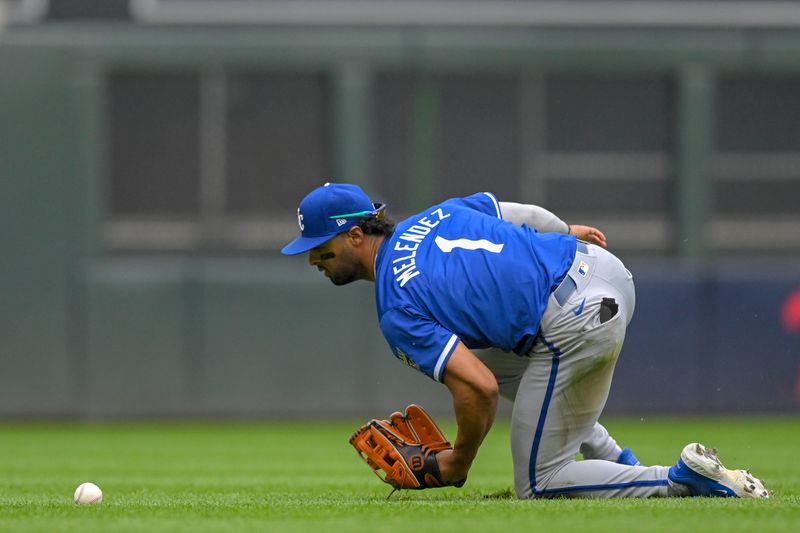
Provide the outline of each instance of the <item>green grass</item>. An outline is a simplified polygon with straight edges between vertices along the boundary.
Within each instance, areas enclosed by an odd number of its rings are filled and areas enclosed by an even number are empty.
[[[0,531],[320,531],[324,533],[363,531],[453,531],[465,532],[556,531],[800,531],[800,419],[681,419],[607,420],[607,426],[620,442],[633,448],[642,461],[652,464],[672,464],[684,444],[695,439],[718,448],[727,466],[748,467],[776,492],[769,501],[697,498],[633,500],[549,500],[521,501],[505,496],[513,485],[507,424],[499,421],[483,446],[466,487],[397,493],[387,501],[390,489],[371,474],[346,441],[358,423],[164,424],[0,424]],[[77,506],[72,503],[72,491],[82,481],[93,481],[103,488],[105,501],[99,506]],[[454,435],[453,424],[444,424],[447,435]]]

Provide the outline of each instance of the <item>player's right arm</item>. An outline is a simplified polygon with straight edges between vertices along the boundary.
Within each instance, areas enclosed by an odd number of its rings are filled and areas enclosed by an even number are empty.
[[[421,312],[410,306],[398,306],[388,310],[380,318],[381,328],[395,356],[435,380],[444,383],[451,392],[458,428],[453,450],[440,452],[437,456],[443,481],[454,483],[464,480],[484,438],[492,426],[498,402],[498,386],[494,374],[461,342],[457,336]]]
[[[455,482],[465,479],[480,446],[491,427],[496,413],[498,398],[498,387],[495,375],[460,341],[446,364],[443,380],[452,394],[455,413],[458,428],[453,450],[440,453],[437,457],[444,481]]]
[[[575,235],[578,238],[587,242],[605,247],[607,246],[605,235],[596,227],[581,225],[569,225],[547,209],[534,205],[509,202],[498,202],[504,220],[520,225],[525,224],[536,229],[537,231],[545,233],[549,232]]]

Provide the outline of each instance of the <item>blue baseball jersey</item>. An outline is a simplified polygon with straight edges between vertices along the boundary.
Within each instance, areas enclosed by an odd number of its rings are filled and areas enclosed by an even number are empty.
[[[520,227],[503,220],[497,199],[491,193],[479,193],[468,197],[451,199],[398,223],[393,234],[383,241],[376,258],[376,301],[380,327],[395,356],[437,381],[442,381],[445,367],[459,340],[471,349],[494,347],[524,355],[534,342],[549,296],[568,272],[576,254],[576,238],[570,235],[538,232],[526,226]]]

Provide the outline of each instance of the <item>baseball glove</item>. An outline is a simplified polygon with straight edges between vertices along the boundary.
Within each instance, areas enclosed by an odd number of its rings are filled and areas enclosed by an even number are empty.
[[[382,481],[391,485],[396,489],[420,489],[450,486],[462,487],[465,480],[454,483],[443,482],[436,457],[441,451],[453,449],[437,425],[422,407],[412,404],[406,408],[405,414],[398,412],[393,413],[388,420],[373,419],[357,430],[349,440],[360,456]]]

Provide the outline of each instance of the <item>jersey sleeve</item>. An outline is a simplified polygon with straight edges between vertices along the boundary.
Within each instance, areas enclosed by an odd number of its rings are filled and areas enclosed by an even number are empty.
[[[384,313],[380,320],[380,327],[394,355],[403,362],[439,382],[443,381],[445,367],[459,341],[459,337],[442,326],[411,307],[396,307]]]
[[[443,202],[443,205],[452,204],[469,208],[499,219],[503,219],[499,203],[493,193],[485,192],[480,192],[470,196],[459,198],[453,198]]]

